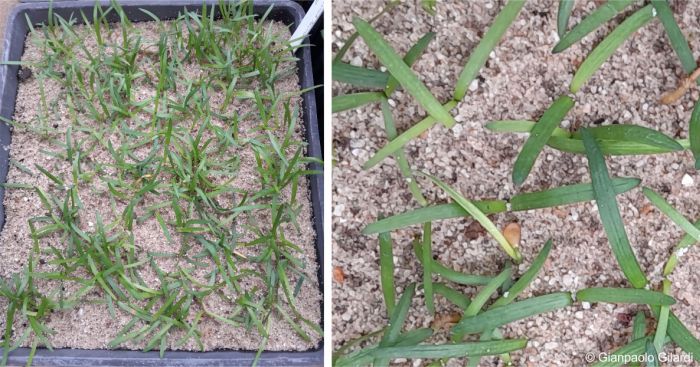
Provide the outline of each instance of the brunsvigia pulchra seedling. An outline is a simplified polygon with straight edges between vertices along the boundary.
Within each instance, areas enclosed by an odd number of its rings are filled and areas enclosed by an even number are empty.
[[[207,323],[259,336],[258,355],[264,350],[272,329],[285,325],[294,336],[313,345],[322,333],[319,325],[299,305],[298,298],[305,288],[318,287],[313,260],[307,255],[299,233],[312,228],[308,214],[308,184],[305,177],[319,172],[309,168],[322,162],[306,156],[306,144],[301,137],[299,101],[301,94],[296,81],[296,59],[286,29],[266,20],[268,15],[254,16],[252,2],[219,1],[218,5],[184,11],[167,23],[143,9],[154,20],[144,25],[132,23],[116,0],[109,6],[94,6],[90,21],[85,13],[67,19],[51,12],[46,24],[30,28],[28,53],[23,61],[11,62],[32,70],[39,91],[34,118],[13,120],[14,140],[37,139],[42,159],[28,166],[13,158],[17,181],[3,185],[7,190],[21,191],[40,208],[27,221],[31,252],[23,270],[7,279],[0,279],[0,297],[8,306],[4,321],[2,366],[7,363],[8,353],[20,346],[31,345],[30,363],[38,345],[50,348],[52,332],[45,322],[50,313],[74,309],[86,302],[103,306],[106,318],[129,317],[105,347],[159,350],[161,355],[168,349],[210,350],[201,325]],[[150,248],[147,243],[159,243],[159,249]]]
[[[640,178],[611,177],[605,162],[606,156],[672,153],[690,149],[697,160],[700,149],[700,108],[697,103],[690,119],[689,139],[675,139],[655,129],[628,123],[568,130],[560,127],[567,114],[576,107],[577,95],[585,91],[585,86],[617,49],[638,30],[659,19],[686,75],[678,89],[662,96],[651,96],[663,104],[674,103],[695,83],[699,74],[696,62],[666,0],[656,0],[641,6],[631,1],[610,1],[602,4],[569,28],[570,16],[576,1],[562,0],[559,5],[556,23],[560,39],[551,52],[561,53],[622,13],[629,14],[594,47],[576,70],[566,93],[552,98],[553,103],[532,120],[499,120],[488,123],[485,128],[500,133],[529,133],[513,165],[512,180],[517,188],[526,181],[545,146],[568,153],[586,155],[591,181],[530,192],[520,192],[507,199],[470,199],[435,177],[428,166],[421,172],[412,171],[403,150],[405,145],[439,123],[448,128],[454,125],[453,109],[466,97],[469,84],[479,73],[490,53],[519,14],[525,2],[512,0],[505,4],[472,52],[457,81],[453,97],[447,101],[439,101],[428,93],[411,67],[434,34],[427,34],[401,59],[372,24],[356,17],[353,22],[357,31],[340,50],[334,59],[333,80],[355,86],[355,92],[334,96],[333,113],[375,103],[379,104],[385,124],[388,142],[364,163],[363,169],[370,169],[390,156],[394,157],[413,197],[420,207],[389,215],[383,215],[362,229],[364,235],[378,235],[381,284],[389,322],[387,326],[349,342],[334,352],[334,364],[339,365],[369,364],[387,365],[392,358],[421,358],[438,367],[456,355],[467,358],[468,366],[476,366],[483,355],[498,354],[506,364],[512,362],[509,353],[519,349],[518,340],[505,338],[500,328],[514,321],[567,307],[579,302],[630,303],[648,305],[650,312],[637,314],[630,343],[609,354],[621,357],[642,356],[657,358],[666,344],[673,343],[695,358],[700,355],[700,342],[669,308],[675,303],[669,275],[685,252],[700,239],[700,231],[660,196],[647,188],[642,189],[647,198],[687,233],[676,247],[665,265],[662,282],[653,282],[638,263],[636,245],[629,238],[615,197],[639,186]],[[595,200],[602,226],[621,272],[630,284],[622,288],[599,287],[539,295],[521,300],[516,298],[536,277],[554,244],[548,241],[527,269],[513,282],[513,266],[508,261],[498,274],[465,274],[441,263],[433,253],[432,238],[435,223],[447,219],[471,217],[483,227],[513,263],[523,262],[517,243],[509,243],[487,215],[562,206]],[[401,330],[411,299],[416,296],[416,288],[421,289],[425,309],[436,321],[439,315],[434,298],[443,297],[462,311],[450,322],[449,342],[435,345],[425,341],[440,329]],[[413,243],[413,252],[423,271],[421,283],[407,285],[396,304],[391,232],[408,228],[421,231]],[[396,130],[389,99],[396,83],[425,110],[427,116],[400,133]],[[361,38],[384,68],[379,70],[343,63],[342,58],[356,38]],[[452,202],[445,204],[428,203],[419,182],[431,183],[446,193]],[[481,286],[471,299],[456,286]],[[655,320],[655,330],[647,332],[647,315]],[[480,343],[489,343],[491,353],[479,352]],[[396,3],[389,3],[380,15],[396,8]],[[416,182],[415,177],[429,179]]]

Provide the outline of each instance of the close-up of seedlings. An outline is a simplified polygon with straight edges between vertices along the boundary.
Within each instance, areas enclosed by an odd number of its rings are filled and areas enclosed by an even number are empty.
[[[106,6],[94,5],[91,14],[76,12],[61,16],[49,6],[47,23],[35,24],[26,16],[30,28],[21,59],[4,62],[21,67],[13,119],[4,119],[11,127],[10,166],[4,193],[5,222],[1,233],[0,296],[2,366],[16,348],[31,347],[27,364],[31,364],[37,348],[117,349],[158,350],[161,357],[169,351],[254,350],[256,362],[263,350],[305,351],[317,347],[322,337],[319,281],[309,177],[319,173],[320,159],[308,155],[301,109],[301,96],[294,50],[288,25],[267,18],[273,7],[255,14],[252,2],[221,1],[216,5],[185,8],[172,20],[162,20],[147,9],[138,11],[149,20],[135,23],[116,0]]]
[[[684,114],[700,71],[671,5],[667,0],[588,2],[565,0],[526,5],[526,1],[512,0],[491,4],[437,3],[437,15],[421,16],[431,30],[418,38],[397,34],[405,19],[414,20],[421,11],[390,2],[370,22],[353,13],[366,13],[371,7],[333,10],[347,37],[339,39],[333,63],[334,97],[334,187],[334,271],[343,275],[334,281],[334,366],[407,364],[412,365],[558,365],[694,365],[700,356],[697,322],[683,322],[676,312],[685,312],[693,302],[677,298],[696,285],[672,283],[673,271],[700,238],[700,230],[675,203],[677,191],[660,185],[660,177],[618,173],[665,162],[663,157],[676,154],[674,166],[698,167],[700,140],[700,102],[680,118],[675,134],[614,117],[587,122],[575,108],[592,109],[589,94],[605,95],[603,85],[634,83],[623,79],[596,79],[596,75],[634,34],[659,21],[649,36],[671,46],[657,53],[671,56],[666,63],[679,63],[684,75],[669,75],[673,86],[661,86],[662,94],[638,90],[647,111],[653,105],[668,109],[682,101]],[[530,80],[518,80],[503,64],[522,57],[512,44],[500,51],[498,45],[511,39],[528,40],[532,27],[548,27],[533,37],[548,51],[522,49],[572,70],[564,90],[558,86],[529,86]],[[465,58],[464,66],[442,78],[439,68],[452,68],[453,59],[444,56],[456,35],[442,36],[454,21],[465,23],[471,13],[490,19],[475,43],[459,51]],[[508,86],[541,89],[551,104],[520,112],[499,102],[485,110],[484,95],[531,99],[528,95],[509,95]],[[663,223],[664,231],[686,234],[679,242],[666,236],[663,249],[648,255],[651,242],[640,240],[640,222],[629,220],[628,205],[639,218],[642,206],[647,225]],[[572,324],[612,313],[621,306],[629,316],[620,329],[567,330]],[[353,201],[364,201],[368,182],[378,186],[364,214],[351,217]],[[554,226],[550,213],[566,222],[584,221],[589,226],[572,231]],[[571,276],[578,266],[597,268],[586,283]],[[604,267],[584,255],[590,251],[607,254],[613,260]],[[464,179],[480,196],[473,196],[454,186]],[[485,134],[526,134],[526,139],[481,137]],[[654,157],[650,160],[615,162],[621,156]],[[575,261],[555,266],[565,252],[573,253]],[[430,57],[432,63],[419,68],[426,76],[414,69],[422,57]],[[695,191],[683,197],[693,207],[700,198]],[[575,47],[578,56],[555,60]],[[692,187],[693,177],[685,173],[682,186]],[[403,56],[394,44],[411,45]],[[592,339],[600,333],[613,333],[610,339]],[[365,259],[362,265],[347,259],[350,255]],[[476,243],[484,248],[457,251]],[[347,177],[359,177],[356,182],[337,181]],[[538,354],[558,359],[529,359]],[[608,244],[601,250],[597,235]],[[499,157],[488,152],[509,151]],[[609,104],[625,105],[626,98]],[[446,99],[445,84],[453,92]],[[643,84],[658,75],[649,73]],[[570,267],[569,274],[555,274]],[[626,62],[613,67],[624,70]]]

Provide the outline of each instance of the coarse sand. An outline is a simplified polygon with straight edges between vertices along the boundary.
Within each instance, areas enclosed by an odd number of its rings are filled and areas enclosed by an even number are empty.
[[[640,6],[640,2],[563,53],[554,55],[550,52],[558,39],[556,32],[557,1],[528,1],[469,89],[467,96],[453,112],[458,122],[452,130],[436,125],[424,136],[405,146],[412,168],[434,174],[471,199],[508,198],[515,194],[589,181],[586,157],[545,148],[523,187],[515,188],[510,180],[511,167],[525,139],[524,135],[491,133],[483,127],[488,121],[503,119],[537,120],[554,99],[566,93],[574,72],[590,50],[623,19]],[[333,266],[343,270],[346,280],[333,283],[333,349],[352,339],[386,326],[387,318],[379,283],[377,237],[361,235],[361,230],[379,216],[400,213],[417,207],[392,158],[365,172],[360,166],[387,141],[378,104],[333,115],[333,151],[336,162],[333,172]],[[684,73],[657,18],[624,43],[575,97],[577,103],[561,126],[630,123],[650,127],[677,138],[687,138],[690,112],[700,96],[696,88],[670,107],[657,102],[661,95],[675,88]],[[611,251],[593,202],[562,207],[490,216],[500,228],[516,220],[522,227],[521,250],[525,261],[514,272],[521,275],[549,237],[555,244],[540,274],[520,298],[597,286],[628,287]],[[441,102],[450,99],[460,70],[505,1],[439,1],[435,17],[424,12],[416,2],[407,2],[380,18],[374,25],[402,55],[427,31],[436,31],[437,37],[413,68]],[[644,306],[604,304],[577,304],[563,309],[510,324],[502,330],[507,338],[524,337],[530,339],[526,349],[513,353],[516,366],[583,366],[586,353],[610,352],[630,341],[632,316]],[[690,151],[663,155],[612,157],[607,160],[611,175],[636,177],[668,199],[683,215],[694,220],[700,216],[699,178]],[[683,232],[649,203],[638,188],[617,197],[632,246],[654,289],[660,289],[661,269]],[[469,219],[452,219],[433,223],[433,250],[438,261],[457,270],[475,274],[497,274],[508,260],[496,242]],[[700,336],[700,299],[695,292],[700,283],[700,249],[692,248],[682,258],[671,278],[676,304],[670,307],[695,336]],[[411,243],[420,230],[419,226],[393,231],[397,294],[410,282],[421,282],[421,267],[412,252]],[[352,17],[372,18],[384,6],[384,2],[353,0],[333,3],[333,48],[335,53],[353,31]],[[672,7],[696,57],[700,56],[700,2],[672,1]],[[397,92],[390,101],[399,131],[404,131],[426,114],[407,93]],[[379,63],[360,39],[343,59],[354,65],[379,68]],[[431,320],[419,291],[408,316],[406,329],[430,326]],[[430,204],[449,202],[447,195],[424,179],[418,179]],[[576,1],[570,24],[576,24],[603,1]],[[454,311],[454,307],[440,296],[436,297],[438,314]],[[441,330],[428,341],[435,343],[447,342],[447,331]],[[334,95],[355,91],[346,85],[334,83]],[[457,287],[472,296],[478,287]],[[481,365],[494,365],[495,360],[483,359]],[[666,352],[680,354],[680,349],[667,347]],[[427,361],[412,361],[419,366]]]
[[[14,128],[10,156],[25,167],[44,166],[66,178],[71,176],[71,163],[51,157],[48,153],[62,149],[59,145],[72,122],[69,116],[64,89],[54,80],[45,80],[46,99],[54,112],[49,126],[56,141],[44,139],[22,127],[37,127],[39,84],[36,77],[38,70],[33,70],[34,76],[19,85],[14,118],[20,128]],[[54,313],[43,320],[55,333],[50,339],[52,346],[58,348],[103,349],[131,319],[130,315],[116,307],[116,318],[109,315],[102,291],[96,288],[85,296],[85,301],[72,310]],[[32,249],[32,241],[27,223],[29,218],[44,215],[45,211],[36,193],[28,190],[6,190],[4,201],[7,215],[5,224],[0,236],[0,276],[6,279],[23,268]],[[321,295],[316,275],[317,265],[308,179],[301,177],[297,194],[299,210],[297,218],[299,230],[289,223],[283,223],[286,239],[302,248],[296,255],[305,266],[305,278],[297,298],[296,306],[301,315],[312,322],[319,323],[321,316]],[[263,340],[255,328],[248,330],[227,325],[205,316],[199,324],[204,350],[258,350]],[[81,184],[80,193],[84,206],[80,214],[80,222],[86,231],[94,229],[97,213],[105,224],[118,218],[128,203],[118,201],[113,209],[104,184],[98,179],[92,186]],[[135,221],[133,232],[135,246],[144,254],[148,252],[176,252],[185,241],[170,224],[173,243],[168,243],[157,221],[152,218],[142,222]],[[305,341],[274,311],[266,350],[307,350],[317,346],[322,337],[304,327],[312,340]],[[260,189],[255,157],[249,145],[244,145],[229,154],[240,159],[240,167],[237,175],[230,185],[242,192],[256,193]],[[12,164],[6,181],[38,186],[46,191],[54,190],[45,176],[35,172],[31,175]],[[141,33],[143,48],[157,49],[160,29],[154,22],[136,23],[136,29]],[[87,170],[101,163],[109,173],[112,157],[104,146],[98,144],[86,159]],[[293,67],[293,72],[278,81],[275,88],[281,93],[298,92],[299,83],[294,62],[289,61],[279,67]],[[254,138],[259,133],[259,121],[254,118],[242,118],[239,124],[240,139]],[[208,297],[205,302],[207,309],[222,315],[229,315],[235,306],[217,297]],[[38,33],[28,37],[22,61],[36,61],[42,57],[34,38],[44,37]],[[269,212],[258,211],[238,218],[237,222],[255,221],[264,229],[272,220]],[[236,112],[241,116],[257,110],[253,102],[236,100],[225,112],[229,114]],[[193,339],[181,346],[174,345],[186,332],[177,330],[171,332],[169,349],[200,350]],[[134,94],[137,100],[148,99],[156,93],[148,83],[136,83]],[[155,261],[164,271],[177,271],[180,258],[163,258]],[[159,278],[149,266],[141,275],[148,286],[159,288]],[[137,218],[148,206],[159,202],[159,195],[147,195],[135,210]],[[290,37],[288,28],[283,23],[271,22],[270,30],[285,39]],[[156,64],[145,52],[136,59],[140,69],[151,70]],[[265,286],[258,278],[245,278],[241,285],[246,290]],[[258,236],[240,224],[240,243],[252,241]],[[205,71],[193,62],[185,66],[185,72],[192,78]],[[39,242],[42,249],[50,245],[62,248],[59,237],[53,236]],[[37,280],[37,287],[45,293],[57,287],[55,282]],[[210,92],[212,110],[223,103],[223,93]],[[0,298],[0,330],[4,330],[7,301]],[[41,258],[35,271],[55,271],[56,267]],[[209,269],[200,268],[191,275],[205,284]],[[244,256],[258,256],[257,248],[253,246],[237,250]],[[203,249],[200,244],[190,240],[188,254],[192,256]],[[120,135],[107,132],[105,136],[116,147],[120,147]],[[26,327],[16,317],[13,335],[20,336]],[[147,338],[139,343],[129,342],[121,347],[140,349],[146,345]],[[304,135],[303,124],[297,124],[293,139],[301,140]],[[84,35],[84,44],[89,49],[96,46],[94,36]],[[73,130],[73,139],[89,141],[87,133]],[[65,284],[66,297],[79,289],[78,284]],[[241,268],[264,271],[257,264],[241,262]],[[121,37],[120,27],[116,25],[110,41],[114,42]],[[134,151],[142,159],[147,155],[149,146]],[[279,139],[284,137],[286,126],[272,133]],[[212,123],[222,127],[228,123],[213,117]],[[301,98],[293,96],[291,106],[300,106]],[[166,222],[175,217],[165,210],[162,214]],[[192,319],[201,306],[194,304],[190,312]],[[211,177],[219,185],[230,177]],[[75,31],[90,33],[90,29],[78,26]],[[288,187],[282,194],[288,201],[291,194]],[[233,205],[230,199],[219,203],[225,207]],[[290,274],[290,284],[295,284],[298,276]],[[190,127],[191,121],[185,119],[177,122]],[[139,114],[140,121],[151,117]],[[200,260],[215,265],[209,258]],[[289,312],[288,306],[282,305]]]

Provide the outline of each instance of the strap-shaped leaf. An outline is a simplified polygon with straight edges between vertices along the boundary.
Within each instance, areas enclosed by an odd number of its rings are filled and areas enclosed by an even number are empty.
[[[571,82],[570,89],[572,93],[576,93],[592,76],[600,67],[617,49],[633,33],[647,23],[653,18],[653,9],[652,5],[647,5],[636,12],[627,18],[599,43],[580,65]]]
[[[598,28],[604,23],[612,19],[623,9],[633,2],[632,0],[610,0],[596,9],[575,26],[569,32],[565,34],[554,48],[552,53],[558,53],[564,51],[572,45],[580,40],[588,34]]]
[[[620,215],[612,182],[609,176],[603,155],[595,139],[587,130],[583,129],[581,133],[586,150],[595,199],[597,204],[600,217],[612,250],[620,267],[627,278],[635,288],[643,288],[647,283],[647,279],[638,263],[630,244]]]
[[[454,100],[461,101],[464,97],[469,86],[486,62],[490,53],[500,41],[509,27],[520,12],[525,2],[524,0],[509,0],[496,17],[486,33],[484,35],[482,39],[472,52],[459,77],[454,94]]]
[[[533,127],[516,160],[513,168],[512,177],[514,185],[519,185],[523,183],[529,174],[535,162],[541,151],[556,128],[568,112],[574,105],[573,99],[568,96],[561,96],[546,110],[540,119]]]
[[[354,26],[367,45],[391,74],[399,82],[406,92],[412,95],[425,110],[438,121],[442,122],[445,126],[450,127],[454,126],[456,122],[452,116],[432,94],[422,82],[388,43],[368,22],[356,17],[353,21]]]

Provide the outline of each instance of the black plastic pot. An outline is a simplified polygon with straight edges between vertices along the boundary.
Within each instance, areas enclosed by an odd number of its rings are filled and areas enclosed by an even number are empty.
[[[255,355],[255,351],[229,351],[195,352],[168,351],[161,360],[158,352],[147,352],[120,350],[96,350],[56,349],[52,352],[46,349],[38,349],[33,363],[38,366],[227,366],[250,365]],[[47,22],[49,3],[28,3],[16,6],[9,16],[3,42],[5,50],[2,61],[21,60],[28,29],[26,17],[36,25]],[[135,22],[152,20],[140,8],[146,9],[162,19],[173,19],[185,8],[191,11],[201,11],[202,0],[119,0],[130,20]],[[323,342],[315,349],[302,352],[264,352],[259,362],[261,366],[310,366],[323,364]],[[323,290],[323,175],[310,176],[312,208],[316,233],[316,246],[319,265],[318,277],[321,291]],[[0,70],[0,116],[10,120],[14,113],[18,84],[17,76],[18,65],[1,65]],[[260,15],[273,5],[269,18],[290,25],[292,32],[304,16],[304,10],[297,4],[290,1],[264,1],[255,1],[254,12]],[[303,118],[308,146],[308,156],[322,158],[314,91],[303,94]],[[94,0],[59,1],[53,4],[53,11],[66,19],[72,14],[81,21],[80,10],[91,20]],[[297,51],[300,90],[313,86],[312,62],[308,47]],[[21,348],[10,353],[9,365],[25,365],[29,352],[28,348]],[[0,149],[0,182],[6,182],[9,163],[9,150]],[[11,143],[11,133],[8,125],[0,121],[0,146],[9,147]],[[5,215],[4,206],[0,206],[0,229],[4,224]],[[218,0],[205,0],[208,5],[215,5]],[[113,22],[119,21],[115,13],[111,13]],[[4,196],[4,190],[0,186],[0,202]],[[323,170],[318,164],[310,169]],[[104,7],[108,6],[108,1],[102,0]],[[324,305],[319,304],[321,311]]]

